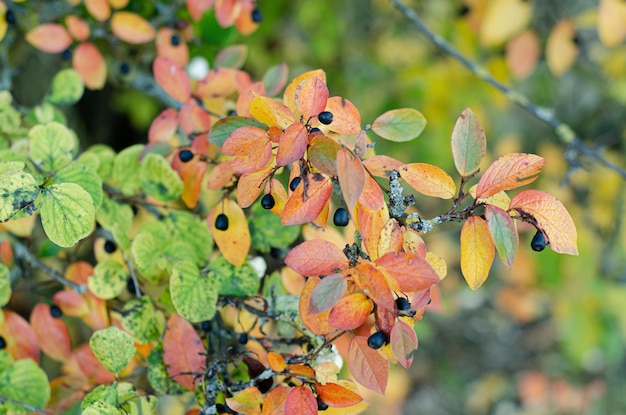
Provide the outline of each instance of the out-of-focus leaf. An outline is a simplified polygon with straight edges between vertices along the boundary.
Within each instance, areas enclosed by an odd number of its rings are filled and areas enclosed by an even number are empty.
[[[242,45],[233,45],[225,48],[220,51],[215,58],[214,63],[215,67],[225,67],[229,68],[240,69],[245,62],[247,56],[248,50],[246,45],[240,44]]]
[[[76,40],[81,42],[85,41],[90,37],[91,31],[88,23],[83,19],[74,15],[70,15],[65,18],[66,27],[68,31],[72,37]]]
[[[104,58],[97,47],[93,44],[89,42],[83,42],[74,49],[72,57],[72,63],[74,68],[80,75],[86,87],[93,90],[103,89],[107,76],[107,66]]]
[[[72,40],[68,32],[62,25],[55,23],[47,23],[38,26],[26,34],[26,40],[36,48],[44,52],[51,53],[60,53],[67,49],[71,45]]]
[[[287,65],[283,61],[283,63],[273,66],[268,69],[263,76],[262,80],[266,88],[266,92],[268,96],[272,97],[278,94],[284,87],[286,85],[288,73],[288,69]]]
[[[24,408],[19,403],[43,410],[50,399],[50,387],[47,375],[44,371],[35,361],[28,359],[23,359],[13,363],[0,373],[0,395],[6,399],[3,406],[11,412],[18,414],[23,412]]]
[[[119,11],[114,14],[110,23],[112,32],[122,41],[133,44],[139,44],[151,41],[155,38],[156,34],[155,30],[149,22],[136,13],[124,11]]]
[[[51,93],[48,99],[53,103],[65,105],[70,105],[76,103],[82,97],[84,90],[84,84],[78,72],[72,69],[65,69],[58,72],[53,79],[51,89]]]
[[[597,22],[598,35],[601,42],[608,47],[617,47],[626,37],[626,25],[623,24],[626,20],[626,4],[625,4],[619,0],[602,0],[599,2]]]
[[[84,0],[84,3],[90,15],[95,19],[102,22],[110,18],[111,13],[111,9],[108,0]]]
[[[148,195],[165,202],[176,200],[182,195],[183,187],[183,183],[177,173],[172,169],[167,161],[161,156],[155,153],[150,153],[142,160],[139,174],[143,191]]]
[[[532,4],[522,0],[496,0],[489,3],[486,10],[480,26],[480,40],[483,45],[488,46],[496,46],[505,42],[527,27],[532,15]]]
[[[475,216],[471,216],[464,224],[461,230],[460,242],[461,252],[461,271],[466,281],[471,289],[475,290],[481,286],[487,278],[495,255],[495,250],[494,243],[489,231],[487,223],[482,218]]]
[[[156,36],[156,41],[157,55],[169,58],[181,67],[186,67],[189,62],[189,49],[185,40],[174,29],[167,27],[160,27]],[[178,43],[173,43],[172,38],[175,37],[178,39]]]
[[[546,46],[546,61],[551,72],[556,76],[561,76],[570,68],[577,58],[579,51],[579,47],[575,44],[576,28],[573,21],[569,19],[563,19],[553,28],[548,38]]]
[[[156,309],[152,299],[145,295],[138,299],[128,301],[124,306],[122,313],[122,327],[132,335],[135,342],[145,344],[158,340],[164,329],[165,325],[165,319],[162,311]]]
[[[26,358],[29,358],[39,363],[40,349],[38,339],[30,324],[25,319],[15,312],[8,310],[4,310],[2,320],[0,326],[0,335],[6,340],[6,350],[15,361]]]
[[[506,63],[513,76],[517,79],[525,79],[534,71],[538,63],[541,53],[540,46],[540,40],[535,31],[530,29],[522,32],[508,42],[506,50]]]
[[[53,317],[50,312],[50,306],[43,303],[37,303],[31,312],[30,319],[31,326],[39,342],[39,344],[43,352],[54,360],[65,361],[71,356],[72,343],[69,331],[62,319]]]
[[[406,108],[402,109],[397,109],[388,111],[378,117],[372,124],[371,129],[380,136],[388,140],[396,142],[402,142],[409,141],[419,136],[426,126],[426,120],[422,113],[414,109]]]
[[[161,86],[165,92],[173,98],[182,103],[188,101],[191,95],[191,87],[190,80],[185,70],[174,61],[166,57],[158,56],[153,63],[153,71],[155,79],[159,86]]]

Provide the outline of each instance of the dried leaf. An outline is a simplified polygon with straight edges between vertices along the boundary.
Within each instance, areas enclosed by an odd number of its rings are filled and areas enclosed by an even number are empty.
[[[460,241],[461,251],[461,271],[466,281],[471,289],[475,290],[481,286],[487,278],[495,255],[494,243],[491,236],[486,222],[482,218],[475,216],[471,216],[464,224],[461,231]]]
[[[486,198],[504,190],[511,190],[533,182],[544,167],[545,161],[542,157],[533,154],[521,153],[509,153],[499,158],[490,165],[480,179],[476,189],[476,198],[481,199]]]
[[[425,163],[412,163],[403,165],[399,170],[402,178],[415,190],[427,196],[438,197],[444,199],[450,199],[454,197],[456,192],[456,186],[453,179],[442,169],[433,165]]]

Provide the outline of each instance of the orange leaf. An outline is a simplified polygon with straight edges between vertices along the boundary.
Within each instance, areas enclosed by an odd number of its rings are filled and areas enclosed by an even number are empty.
[[[325,111],[330,111],[333,115],[333,119],[332,123],[329,127],[331,130],[340,134],[346,134],[350,135],[357,134],[361,131],[361,117],[357,108],[348,100],[341,97],[332,97],[327,100]]]
[[[163,341],[163,360],[166,366],[168,374],[172,377],[172,379],[188,390],[195,390],[195,384],[203,377],[193,375],[195,374],[202,374],[205,363],[205,349],[201,339],[189,322],[175,312],[167,321],[167,327]]]
[[[418,348],[418,341],[417,336],[413,327],[404,321],[398,320],[395,324],[391,332],[390,340],[391,348],[394,356],[403,367],[408,368],[412,365],[413,358],[409,356]]]
[[[107,0],[83,0],[89,14],[97,20],[102,22],[110,18],[111,13],[111,9],[109,4]]]
[[[279,385],[273,389],[267,394],[263,403],[262,410],[262,415],[285,415],[285,403],[290,391],[290,387]]]
[[[315,240],[306,241],[291,249],[285,258],[285,264],[298,273],[305,276],[314,276],[327,275],[332,273],[338,269],[345,269],[350,263],[342,250],[332,243],[324,240],[314,239]]]
[[[131,0],[108,0],[108,1],[112,8],[117,9],[121,9],[127,6],[130,1]]]
[[[266,95],[265,85],[260,81],[257,82],[252,83],[247,87],[239,87],[239,96],[236,103],[236,111],[239,116],[248,117],[252,117],[250,110],[250,105],[253,99],[258,96],[262,96]],[[277,127],[272,127],[279,129]]]
[[[291,364],[288,368],[288,373],[294,376],[299,376],[303,377],[314,378],[315,376],[315,372],[309,365],[305,364]]]
[[[215,16],[219,25],[224,28],[232,26],[239,15],[241,11],[241,0],[217,0],[215,6]]]
[[[194,95],[200,98],[206,98],[225,97],[231,95],[237,88],[235,80],[236,72],[234,69],[228,68],[216,68],[210,71],[207,76],[196,84]]]
[[[26,39],[31,45],[40,50],[49,53],[59,53],[69,48],[72,42],[72,39],[66,29],[62,25],[54,23],[46,23],[38,26],[26,34]]]
[[[259,23],[253,21],[252,13],[256,6],[255,2],[247,1],[241,3],[241,11],[235,22],[235,26],[240,33],[244,35],[248,35],[254,32],[258,27]]]
[[[361,195],[358,200],[361,205],[369,209],[376,210],[382,209],[385,204],[384,194],[380,186],[372,176],[366,174],[365,186]]]
[[[81,317],[89,313],[89,306],[84,297],[71,290],[63,290],[56,292],[53,296],[53,300],[54,304],[60,307],[65,315],[76,317]]]
[[[189,61],[189,50],[187,44],[182,36],[176,30],[166,27],[161,27],[158,31],[156,37],[156,41],[157,55],[160,56],[169,58],[181,67],[186,67]],[[179,38],[179,41],[173,44],[173,37]]]
[[[312,313],[317,313],[325,311],[336,305],[339,300],[343,297],[347,289],[347,282],[343,274],[335,273],[324,277],[320,283],[315,288],[312,292],[309,307],[309,311]]]
[[[235,266],[241,266],[246,260],[251,243],[251,239],[247,222],[246,217],[242,209],[232,200],[228,198],[217,204],[207,219],[215,241],[221,253],[229,262]],[[215,218],[219,213],[224,213],[227,217],[229,222],[227,230],[221,230],[215,228]]]
[[[561,76],[570,68],[575,61],[579,53],[579,49],[574,40],[576,35],[576,28],[573,21],[569,19],[563,19],[553,28],[548,38],[546,46],[546,61],[551,72],[556,76]]]
[[[395,309],[395,301],[390,287],[384,275],[370,263],[364,263],[357,265],[353,270],[357,272],[352,272],[356,284],[362,292],[374,301],[378,307],[389,309]]]
[[[374,350],[367,345],[367,337],[359,336],[354,336],[348,347],[348,365],[350,372],[356,381],[367,388],[382,395],[384,395],[388,380],[389,362],[378,351]]]
[[[299,112],[295,101],[296,90],[300,83],[306,79],[316,77],[321,79],[325,84],[326,80],[326,76],[323,70],[318,69],[304,73],[294,78],[287,86],[283,94],[283,103],[287,106],[290,111],[294,113]]]
[[[183,132],[188,135],[193,135],[201,133],[206,133],[210,130],[211,124],[211,118],[208,112],[199,105],[198,104],[195,99],[189,99],[183,106],[178,114],[180,126]]]
[[[232,168],[232,161],[229,160],[219,163],[212,168],[207,179],[207,188],[213,190],[219,190],[226,186],[232,181],[233,177],[237,172]]]
[[[207,167],[207,162],[199,161],[182,162],[178,156],[178,153],[182,150],[178,150],[172,159],[172,166],[174,170],[176,170],[183,181],[183,193],[181,197],[186,206],[192,209],[195,208],[199,200],[201,194],[202,184]]]
[[[259,121],[269,126],[276,126],[282,129],[286,129],[290,125],[294,123],[295,119],[290,109],[286,106],[271,98],[262,96],[258,96],[251,101],[250,106],[250,114]]]
[[[176,110],[172,108],[168,108],[161,112],[151,123],[148,133],[148,139],[150,143],[169,143],[176,132],[178,124],[178,115]]]
[[[256,386],[251,386],[237,393],[231,398],[226,398],[226,402],[229,408],[239,413],[246,415],[261,415],[261,405],[263,401],[263,395]]]
[[[236,156],[231,165],[232,168],[242,173],[248,173],[260,170],[267,166],[272,154],[272,144],[269,138],[268,132],[260,128],[253,126],[244,126],[233,131],[228,137],[222,146],[222,152],[227,155]]]
[[[353,212],[355,206],[365,187],[366,174],[362,164],[358,157],[352,154],[349,150],[342,148],[337,154],[337,166],[338,178],[344,199],[346,203],[349,212]]]
[[[280,181],[273,177],[272,176],[271,182],[267,183],[266,188],[269,187],[269,192],[274,198],[275,202],[275,206],[271,210],[272,213],[278,216],[281,215],[285,205],[288,198],[288,194],[284,187]]]
[[[242,208],[246,208],[253,204],[263,190],[263,184],[273,170],[271,164],[261,170],[249,173],[242,174],[238,180],[236,196],[238,205]]]
[[[424,241],[420,235],[415,231],[411,229],[407,229],[407,230],[404,234],[404,242],[403,247],[404,251],[412,253],[420,256],[425,257],[427,253],[427,249]]]
[[[72,343],[69,331],[62,319],[52,317],[49,305],[42,303],[37,303],[31,312],[30,321],[33,330],[44,353],[55,360],[64,361],[68,360],[71,354]]]
[[[0,334],[6,342],[6,350],[14,360],[19,360],[25,358],[30,358],[39,363],[40,353],[40,349],[37,337],[31,326],[25,319],[15,312],[8,310],[3,310],[4,317],[0,327]]]
[[[191,97],[191,91],[190,80],[184,69],[175,62],[168,58],[159,56],[154,60],[153,67],[153,71],[156,82],[165,90],[165,92],[173,98],[181,102],[186,102]]]
[[[186,5],[189,12],[193,20],[196,21],[200,19],[206,10],[212,7],[215,1],[216,0],[186,0]]]
[[[315,388],[318,395],[322,401],[331,407],[347,407],[355,405],[362,401],[362,397],[353,391],[345,387],[338,384],[329,382],[325,384],[316,384]]]
[[[315,174],[309,174],[302,178],[301,182],[296,189],[291,195],[285,205],[281,218],[282,225],[300,225],[315,220],[327,205],[331,195],[333,186],[330,178],[317,173]]]
[[[379,242],[382,231],[389,219],[389,213],[386,205],[384,205],[382,210],[374,210],[368,209],[358,204],[357,208],[358,228],[361,233],[365,250],[372,260],[376,259],[380,256],[378,250]]]
[[[123,41],[132,44],[141,44],[151,41],[155,38],[156,34],[155,30],[149,22],[136,13],[124,11],[119,11],[114,14],[110,23],[113,34]]]
[[[494,243],[489,232],[487,223],[482,218],[475,216],[471,216],[464,224],[461,231],[460,241],[461,253],[461,271],[466,281],[471,289],[475,290],[481,286],[487,278],[495,255],[495,250]]]
[[[90,34],[90,27],[86,21],[74,15],[70,15],[66,17],[65,21],[68,31],[73,38],[79,41],[85,41],[89,38]]]
[[[404,164],[399,170],[402,178],[415,190],[427,196],[438,197],[444,199],[450,199],[454,197],[456,192],[456,186],[453,179],[443,170],[436,166],[424,163]]]
[[[300,295],[299,304],[299,312],[302,322],[306,328],[314,334],[319,335],[324,335],[335,331],[328,323],[328,317],[331,310],[327,310],[320,313],[309,313],[311,293],[321,280],[319,277],[312,277],[307,279]]]
[[[78,45],[75,49],[72,56],[72,61],[74,69],[78,72],[87,88],[94,90],[102,89],[106,83],[107,73],[107,66],[104,58],[96,46],[89,42],[85,42]]]
[[[519,193],[511,200],[510,209],[518,212],[523,215],[531,215],[537,223],[538,227],[545,232],[549,240],[549,246],[554,252],[574,255],[578,255],[577,242],[577,231],[573,220],[568,212],[561,202],[549,193],[537,190],[526,190]]]
[[[279,373],[284,371],[286,369],[287,365],[283,357],[277,353],[273,352],[269,352],[267,356],[268,363],[270,368],[274,371]]]
[[[400,226],[396,219],[389,219],[382,229],[379,236],[377,251],[379,256],[384,255],[390,252],[395,252],[400,251],[404,243],[404,238],[403,234],[406,228]]]
[[[384,155],[377,155],[367,159],[363,161],[363,164],[368,171],[373,175],[379,177],[388,178],[388,173],[394,170],[398,171],[405,164],[398,160]]]
[[[13,259],[14,257],[13,250],[9,241],[7,240],[2,240],[4,241],[0,241],[0,262],[8,267],[10,267],[13,263]]]
[[[318,415],[318,409],[317,400],[308,386],[299,386],[291,389],[285,403],[285,414],[304,415]]]
[[[375,261],[376,265],[381,268],[386,275],[397,282],[400,291],[416,291],[428,288],[440,281],[439,277],[424,257],[408,252],[390,252]]]
[[[328,319],[329,325],[337,329],[344,330],[354,330],[363,324],[371,313],[373,309],[373,305],[370,299],[361,293],[355,293],[343,297],[332,309]]]
[[[325,109],[329,94],[325,81],[317,77],[309,77],[302,81],[297,87],[295,93],[295,103],[305,122],[316,116]]]
[[[278,150],[276,156],[276,166],[285,166],[303,157],[308,145],[308,134],[306,128],[303,124],[298,122],[290,125],[283,133],[280,138]]]
[[[514,189],[533,182],[544,167],[545,161],[542,157],[533,154],[521,153],[510,153],[499,158],[490,165],[480,179],[476,189],[476,198],[481,199],[491,196],[501,191]]]
[[[519,80],[527,78],[535,69],[539,60],[541,53],[540,46],[540,39],[534,30],[526,30],[508,42],[506,49],[506,63],[513,77]]]

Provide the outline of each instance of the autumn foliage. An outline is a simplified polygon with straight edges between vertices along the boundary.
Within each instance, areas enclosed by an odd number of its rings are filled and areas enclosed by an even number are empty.
[[[228,410],[249,415],[314,414],[329,408],[365,407],[355,383],[384,395],[391,365],[410,367],[419,342],[414,327],[422,318],[446,273],[446,263],[427,246],[427,234],[444,222],[459,222],[461,271],[471,290],[477,290],[488,277],[496,254],[509,269],[519,248],[518,223],[534,227],[546,246],[558,253],[577,255],[577,230],[564,205],[549,193],[528,188],[542,171],[546,160],[534,154],[505,153],[480,172],[486,152],[486,133],[473,111],[466,108],[451,127],[450,149],[456,172],[452,174],[437,166],[417,160],[408,164],[374,151],[376,139],[402,143],[419,137],[427,121],[417,109],[390,109],[373,120],[365,120],[349,98],[333,95],[321,68],[289,78],[286,64],[271,67],[260,81],[241,69],[248,51],[245,45],[231,45],[216,53],[212,68],[197,77],[188,70],[197,38],[192,28],[208,15],[223,28],[234,26],[243,34],[253,33],[260,13],[253,0],[187,0],[182,8],[170,10],[179,20],[168,23],[156,14],[143,16],[129,1],[85,0],[59,19],[34,25],[24,36],[33,47],[48,53],[71,51],[71,63],[57,74],[44,101],[30,113],[19,113],[9,90],[0,92],[1,129],[11,145],[0,153],[0,299],[5,307],[0,328],[0,394],[4,407],[15,414],[46,408],[56,414],[79,406],[85,414],[156,413],[157,397],[194,391],[196,400],[189,413],[223,413]],[[94,32],[96,28],[111,41],[149,49],[153,56],[143,75],[166,107],[151,123],[145,142],[117,152],[102,144],[79,150],[78,140],[57,107],[77,103],[85,89],[101,89],[116,71],[138,89],[124,61],[115,67]],[[56,281],[52,295],[35,305],[27,319],[10,309],[14,270],[26,265]],[[28,237],[44,233],[58,260],[49,265],[27,248]],[[424,218],[413,194],[444,200],[442,214]],[[60,364],[60,375],[53,379],[36,364],[42,353]],[[333,343],[342,337],[347,340],[344,357],[351,379],[344,378]],[[69,331],[77,323],[91,334],[84,339]],[[271,253],[278,264],[266,270]],[[25,136],[28,146],[16,145]]]

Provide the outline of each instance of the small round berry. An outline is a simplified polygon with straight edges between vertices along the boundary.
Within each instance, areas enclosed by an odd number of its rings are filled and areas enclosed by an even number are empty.
[[[124,62],[122,62],[119,66],[119,70],[121,74],[126,75],[130,73],[130,67],[128,63]]]
[[[301,181],[301,177],[297,176],[293,178],[289,185],[290,190],[293,191],[297,188]]]
[[[537,231],[533,238],[531,242],[531,248],[535,251],[539,252],[544,250],[547,244],[544,234],[540,231]]]
[[[471,11],[468,5],[464,4],[462,4],[457,13],[459,17],[463,17],[467,15]]]
[[[219,230],[224,231],[228,229],[229,223],[228,218],[225,214],[221,213],[216,217],[215,222],[215,228]]]
[[[185,163],[188,162],[193,159],[194,155],[195,154],[191,151],[187,149],[183,150],[181,150],[178,155],[180,160],[181,161]]]
[[[115,243],[114,242],[110,240],[106,240],[103,247],[105,252],[110,254],[116,251],[117,247]]]
[[[249,337],[247,333],[241,333],[238,338],[238,342],[243,345],[247,344],[249,339]]]
[[[5,349],[7,345],[5,338],[2,336],[0,336],[0,350]]]
[[[335,212],[333,216],[333,221],[334,225],[340,227],[344,227],[348,225],[350,217],[346,209],[342,207],[339,207]]]
[[[395,301],[397,309],[401,311],[406,311],[410,309],[411,307],[410,303],[406,298],[402,297],[398,297]]]
[[[275,205],[275,201],[274,197],[270,194],[269,193],[264,195],[261,201],[261,205],[264,209],[268,210],[272,209]]]
[[[65,49],[61,54],[62,59],[66,60],[70,60],[72,57],[72,50],[68,48],[69,49]]]
[[[63,313],[61,309],[56,305],[52,305],[50,308],[50,315],[54,318],[58,318],[62,317]]]
[[[328,111],[324,111],[318,114],[318,119],[320,123],[327,125],[331,124],[333,121],[333,114]]]
[[[175,47],[180,45],[180,38],[178,37],[179,36],[175,34],[171,36],[171,40],[170,41],[171,45]]]
[[[261,11],[257,8],[256,8],[252,11],[251,16],[251,18],[254,23],[260,23],[263,19],[263,15]]]
[[[318,395],[317,399],[318,411],[324,411],[328,409],[329,407]]]
[[[201,322],[201,329],[205,332],[210,332],[212,329],[212,324],[210,320],[205,320]]]
[[[369,336],[369,337],[367,342],[369,347],[373,349],[378,349],[384,345],[386,341],[387,341],[386,336],[382,331],[378,331]]]
[[[15,13],[11,10],[7,10],[5,15],[5,19],[8,24],[10,25],[14,25],[16,24],[16,20]]]

